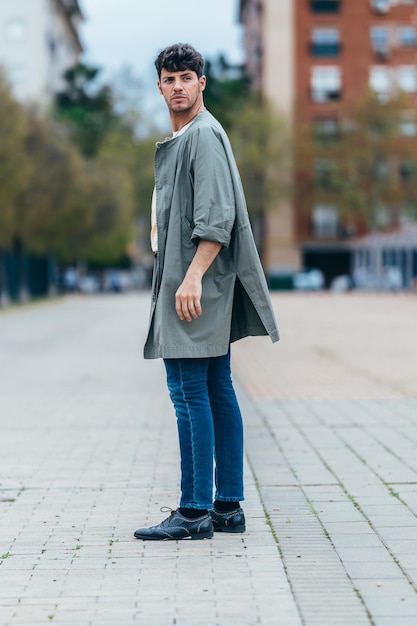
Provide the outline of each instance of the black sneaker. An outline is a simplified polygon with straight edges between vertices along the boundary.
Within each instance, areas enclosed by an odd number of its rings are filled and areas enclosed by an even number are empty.
[[[240,507],[230,512],[220,513],[215,508],[209,511],[213,522],[213,527],[215,532],[237,533],[241,533],[245,532],[245,516],[242,508]]]
[[[148,540],[175,540],[190,539],[194,540],[207,539],[213,537],[213,523],[210,514],[206,514],[196,519],[190,519],[186,518],[177,510],[171,512],[170,516],[158,525],[152,527],[139,529],[135,531],[134,535],[137,539]]]

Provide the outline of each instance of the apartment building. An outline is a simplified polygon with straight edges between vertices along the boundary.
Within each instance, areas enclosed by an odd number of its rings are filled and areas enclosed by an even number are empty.
[[[303,124],[314,124],[324,132],[333,132],[337,121],[337,112],[341,105],[358,101],[371,89],[383,100],[399,89],[409,95],[410,110],[404,112],[403,133],[409,136],[417,135],[417,0],[239,0],[240,20],[244,28],[244,41],[247,71],[253,86],[271,99],[288,117],[294,129]],[[344,237],[337,206],[321,205],[312,206],[308,215],[297,212],[296,191],[292,201],[277,218],[272,212],[267,244],[269,264],[274,264],[282,261],[279,248],[283,246],[287,259],[291,261],[291,248],[298,248],[304,261],[311,250],[337,249]]]
[[[54,96],[63,86],[62,74],[77,62],[83,50],[79,34],[79,28],[83,18],[78,0],[0,0],[0,63],[3,67],[11,84],[15,96],[22,102],[35,104],[43,108],[48,107]]]

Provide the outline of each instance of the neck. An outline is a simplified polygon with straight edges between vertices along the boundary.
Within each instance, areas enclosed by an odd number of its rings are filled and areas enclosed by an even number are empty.
[[[180,130],[190,122],[200,113],[204,110],[204,103],[200,102],[198,105],[187,111],[182,112],[178,112],[170,111],[170,116],[173,133]]]

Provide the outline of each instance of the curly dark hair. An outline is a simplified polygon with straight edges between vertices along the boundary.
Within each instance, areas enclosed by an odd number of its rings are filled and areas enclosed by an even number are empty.
[[[161,51],[155,61],[155,66],[160,79],[162,69],[165,69],[170,72],[182,71],[188,69],[195,72],[199,78],[203,75],[204,61],[200,53],[197,51],[189,44],[178,43],[165,48]]]

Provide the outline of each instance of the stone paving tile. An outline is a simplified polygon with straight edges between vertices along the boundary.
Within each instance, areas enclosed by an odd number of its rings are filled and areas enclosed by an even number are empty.
[[[352,580],[369,579],[374,580],[378,582],[386,578],[391,579],[399,578],[403,579],[404,577],[399,569],[398,565],[393,559],[385,558],[380,561],[369,561],[365,559],[358,561],[349,561],[347,555],[347,558],[343,560],[343,564],[348,574]]]
[[[392,580],[387,579],[377,583],[370,580],[362,581],[361,588],[361,592],[372,614],[376,616],[390,616],[394,617],[401,616],[414,616],[417,622],[417,597],[415,591],[403,580],[394,579]]]
[[[265,517],[250,467],[246,468],[247,499],[245,505],[248,529],[244,536],[216,534],[213,540],[201,542],[169,542],[150,544],[133,539],[132,533],[138,526],[161,521],[160,506],[175,506],[178,498],[178,456],[175,418],[167,395],[162,362],[143,362],[141,352],[147,321],[149,297],[145,294],[133,297],[73,298],[38,308],[32,306],[16,314],[0,315],[0,356],[0,423],[3,447],[0,462],[0,624],[7,626],[53,623],[74,626],[102,626],[120,624],[214,626],[226,626],[237,619],[244,626],[276,624],[277,618],[282,626],[303,626],[276,543]]]
[[[298,603],[307,624],[356,624],[356,618],[324,610],[318,617],[312,610],[311,600],[316,595],[323,605],[329,607],[326,576],[318,570],[318,562],[338,579],[350,582],[357,597],[364,622],[397,624],[413,619],[417,587],[413,575],[417,568],[415,532],[417,517],[417,385],[410,375],[417,342],[413,328],[414,300],[405,298],[395,303],[391,298],[360,295],[332,300],[322,296],[275,294],[274,298],[281,327],[282,340],[277,349],[259,340],[237,343],[234,352],[234,365],[252,404],[252,410],[246,409],[254,423],[253,431],[261,432],[269,458],[280,458],[280,464],[285,466],[285,482],[277,475],[267,478],[261,455],[254,457],[252,466],[259,482],[265,508],[279,540],[283,558]],[[401,331],[396,335],[394,356],[391,338],[386,332],[387,316],[381,316],[382,305],[393,325],[396,318],[401,319]],[[376,609],[384,588],[384,609]],[[287,470],[293,474],[293,489],[283,489],[291,484]],[[351,593],[344,591],[344,600],[351,598]],[[295,507],[297,497],[304,505]],[[327,539],[322,547],[320,533]]]
[[[395,617],[389,616],[391,617],[383,617],[379,615],[374,619],[375,626],[415,626],[416,620],[414,616],[408,617],[403,617],[399,615],[395,615]]]
[[[159,521],[159,507],[176,503],[178,488],[176,435],[160,362],[142,362],[140,354],[147,322],[148,294],[130,297],[73,298],[0,316],[0,425],[4,442],[0,462],[0,558],[0,601],[0,618],[6,625],[46,623],[107,626],[114,623],[197,626],[227,626],[237,620],[244,626],[258,624],[288,626],[408,626],[417,623],[416,605],[417,449],[417,386],[413,365],[417,348],[414,299],[402,296],[359,294],[337,297],[321,294],[273,294],[283,341],[274,347],[264,338],[253,338],[233,345],[234,370],[245,415],[247,464],[246,472],[248,532],[243,536],[216,536],[212,541],[146,544],[132,540],[132,531],[140,525]],[[191,590],[194,602],[183,602]]]

